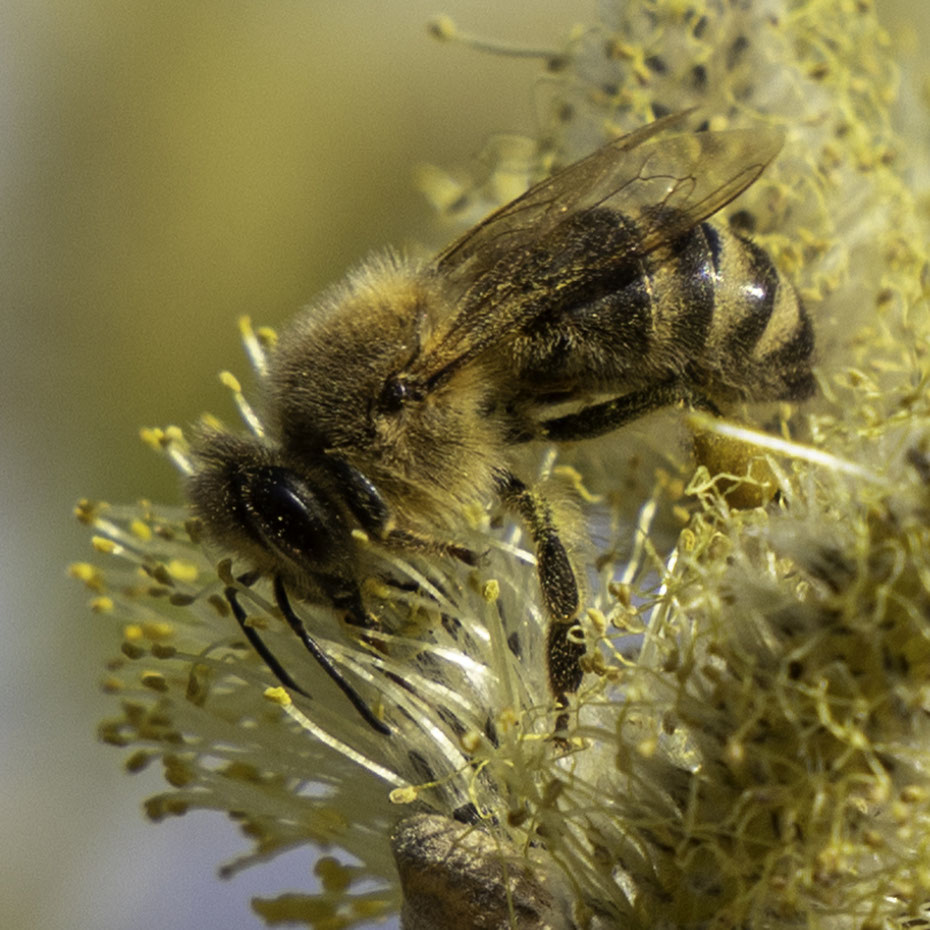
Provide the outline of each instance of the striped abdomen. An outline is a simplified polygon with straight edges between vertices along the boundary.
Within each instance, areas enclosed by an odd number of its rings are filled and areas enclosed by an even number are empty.
[[[731,396],[756,400],[777,399],[800,400],[812,395],[814,384],[810,368],[814,342],[810,320],[794,288],[775,267],[769,255],[756,244],[720,226],[705,221],[689,232],[676,246],[670,257],[649,274],[653,291],[653,306],[656,340],[671,339],[684,349],[691,347],[689,376],[702,384],[711,396]]]
[[[768,255],[755,244],[717,224],[705,221],[649,255],[637,254],[634,223],[615,211],[601,207],[573,220],[571,235],[563,236],[558,257],[548,248],[541,250],[534,268],[537,283],[551,279],[544,288],[548,309],[511,344],[520,393],[544,394],[627,391],[677,379],[692,385],[713,399],[806,399],[815,387],[810,369],[814,341],[811,323],[793,287],[776,269]]]

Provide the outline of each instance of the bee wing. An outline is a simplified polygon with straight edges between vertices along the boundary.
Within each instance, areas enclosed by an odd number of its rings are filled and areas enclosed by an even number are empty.
[[[593,207],[599,197],[606,200],[618,194],[631,178],[622,178],[626,171],[624,155],[636,149],[660,132],[683,121],[692,111],[688,110],[658,119],[630,133],[613,140],[594,152],[538,183],[518,197],[494,211],[439,254],[435,260],[436,267],[442,274],[452,274],[477,254],[505,253],[524,246],[547,232],[570,215],[584,209],[583,200],[590,200]]]
[[[635,247],[616,257],[615,267],[638,260],[665,244],[670,243],[730,202],[755,181],[782,146],[781,132],[768,128],[693,133],[654,138],[661,131],[680,122],[688,113],[668,116],[613,141],[528,190],[525,194],[500,208],[441,253],[433,264],[457,309],[446,326],[440,326],[412,364],[409,374],[428,384],[458,368],[509,333],[519,331],[545,310],[545,301],[532,292],[533,276],[547,239],[556,239],[560,226],[570,220],[577,222],[589,211],[606,207],[621,213],[624,225],[635,232]],[[519,293],[503,285],[508,281],[522,281]]]

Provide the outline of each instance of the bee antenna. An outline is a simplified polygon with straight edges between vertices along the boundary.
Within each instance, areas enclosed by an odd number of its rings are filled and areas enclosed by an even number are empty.
[[[321,667],[345,694],[362,717],[374,730],[383,735],[390,735],[392,731],[384,722],[379,720],[360,696],[345,679],[329,658],[310,636],[300,618],[293,612],[282,581],[276,575],[274,582],[276,600],[288,624]],[[239,601],[237,589],[230,586],[225,589],[224,594],[241,629],[249,643],[282,685],[309,699],[311,695],[295,681],[268,647],[254,627],[248,624],[247,614]]]
[[[369,706],[349,683],[332,661],[309,634],[303,622],[294,611],[290,603],[283,580],[279,575],[275,575],[273,583],[275,598],[288,624],[323,670],[343,692],[362,717],[374,730],[383,735],[391,735],[391,729],[382,721],[377,718]],[[269,665],[274,672],[274,667]]]
[[[227,587],[224,592],[225,596],[242,631],[251,646],[261,658],[279,681],[286,687],[297,692],[305,697],[310,698],[310,694],[294,681],[261,638],[255,628],[247,623],[247,613],[239,602],[236,589],[232,587]]]

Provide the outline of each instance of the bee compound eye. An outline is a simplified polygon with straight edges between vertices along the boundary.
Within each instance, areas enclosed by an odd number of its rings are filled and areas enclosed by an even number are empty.
[[[279,466],[267,466],[249,475],[243,488],[251,519],[259,534],[270,548],[299,563],[327,561],[341,550],[342,535],[339,531],[343,523],[340,512],[324,494],[290,469]]]

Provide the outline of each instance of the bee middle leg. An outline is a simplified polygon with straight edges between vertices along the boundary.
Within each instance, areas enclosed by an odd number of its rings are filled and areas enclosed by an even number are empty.
[[[556,442],[565,442],[592,438],[605,434],[658,409],[683,402],[690,406],[720,414],[712,402],[698,393],[681,381],[674,380],[586,407],[573,413],[541,421],[533,438],[545,439]]]
[[[398,529],[392,525],[393,520],[387,503],[374,483],[360,469],[345,460],[333,456],[328,462],[328,466],[339,481],[342,495],[356,519],[364,530],[378,540],[393,548],[428,555],[453,557],[469,565],[477,565],[478,555],[465,547],[452,543],[433,539],[409,530]]]
[[[538,575],[544,603],[550,621],[547,637],[548,673],[550,688],[560,707],[567,705],[566,695],[577,691],[583,676],[580,663],[586,647],[570,636],[580,608],[579,588],[574,571],[553,519],[550,506],[542,495],[532,490],[515,475],[508,473],[501,481],[499,492],[503,501],[520,514],[528,527],[536,547]],[[557,720],[556,729],[563,729],[567,721],[562,713]]]

